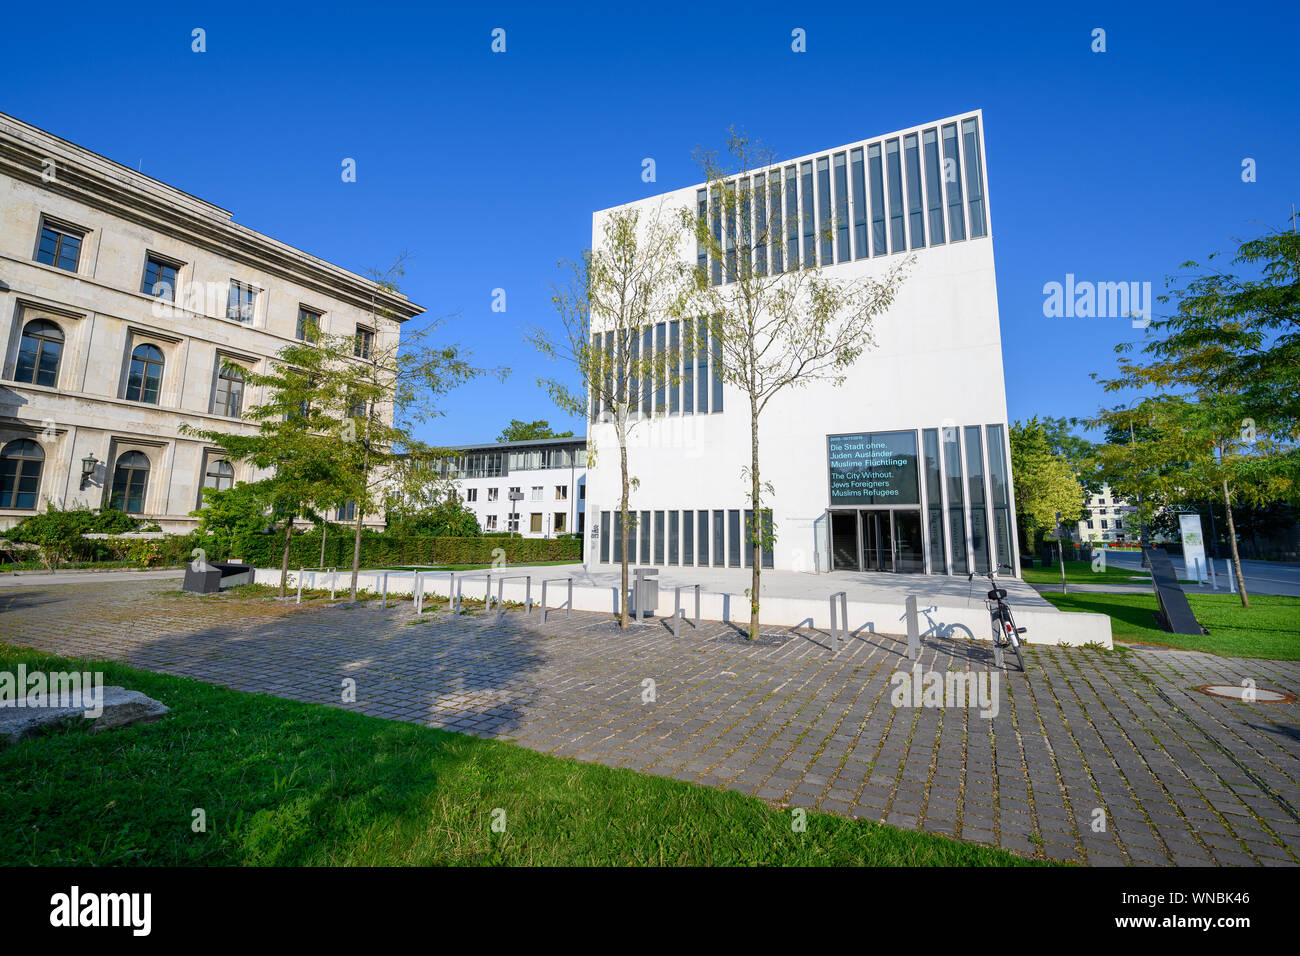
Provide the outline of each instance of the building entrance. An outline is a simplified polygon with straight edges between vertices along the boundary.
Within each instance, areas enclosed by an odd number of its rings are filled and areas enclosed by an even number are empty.
[[[921,514],[919,509],[864,508],[831,511],[832,549],[833,570],[874,571],[905,573],[924,573],[924,559]]]

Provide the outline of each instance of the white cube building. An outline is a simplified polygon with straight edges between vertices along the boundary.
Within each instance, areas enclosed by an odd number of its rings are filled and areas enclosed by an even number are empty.
[[[776,541],[762,556],[763,566],[811,572],[833,570],[957,574],[1008,564],[1019,573],[992,235],[980,111],[927,123],[750,171],[752,194],[771,198],[748,209],[755,236],[777,221],[788,234],[757,252],[773,273],[816,258],[829,278],[879,277],[906,255],[916,258],[893,304],[874,324],[875,342],[850,369],[842,387],[818,383],[782,392],[761,416],[760,477],[774,486],[763,519]],[[673,381],[647,384],[629,447],[634,522],[630,558],[639,564],[741,568],[750,564],[747,464],[750,459],[750,414],[745,394],[719,381],[705,323],[692,353],[684,354]],[[619,454],[614,429],[604,410],[592,406],[589,440],[595,462],[587,475],[589,511],[586,560],[594,566],[621,560]],[[683,207],[712,220],[719,213],[706,183],[630,203],[646,217]],[[647,327],[641,348],[676,352],[687,337],[676,320]],[[728,280],[727,270],[687,235],[682,251],[718,285]],[[600,247],[610,209],[593,216],[593,247]]]

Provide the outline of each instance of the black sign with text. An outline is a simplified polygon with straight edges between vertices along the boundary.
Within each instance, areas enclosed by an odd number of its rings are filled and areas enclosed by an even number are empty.
[[[911,431],[892,431],[828,436],[828,454],[830,505],[882,505],[919,503],[919,493],[916,433]]]

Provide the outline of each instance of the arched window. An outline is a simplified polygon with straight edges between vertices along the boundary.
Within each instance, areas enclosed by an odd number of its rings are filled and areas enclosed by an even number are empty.
[[[58,325],[48,320],[38,319],[27,323],[22,334],[15,372],[15,381],[55,387],[59,362],[64,342],[63,332]]]
[[[219,490],[225,490],[233,487],[234,477],[234,469],[232,464],[225,460],[218,459],[210,462],[205,475],[204,486]]]
[[[223,367],[219,373],[217,382],[214,413],[231,417],[240,417],[242,409],[242,397],[244,385],[244,377],[238,369],[231,367]]]
[[[158,401],[164,364],[163,354],[155,345],[143,344],[133,349],[126,393],[126,399],[156,404]]]
[[[36,442],[28,439],[20,439],[8,442],[0,451],[0,508],[35,509],[37,505],[40,479],[44,458],[43,451]]]
[[[138,514],[144,511],[144,502],[149,471],[149,460],[142,452],[132,451],[119,455],[114,472],[109,508],[129,513]]]

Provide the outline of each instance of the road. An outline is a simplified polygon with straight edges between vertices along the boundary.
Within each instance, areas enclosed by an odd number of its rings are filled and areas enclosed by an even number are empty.
[[[1243,560],[1242,568],[1248,594],[1300,596],[1300,564],[1251,560]],[[1140,553],[1132,552],[1106,551],[1107,567],[1139,568],[1141,560]],[[1223,593],[1227,588],[1222,573],[1226,562],[1216,559],[1214,563],[1218,574],[1219,588],[1217,592],[1208,587],[1194,587],[1184,584],[1184,590],[1190,593]],[[1174,556],[1172,560],[1180,576],[1184,570],[1181,557]]]

